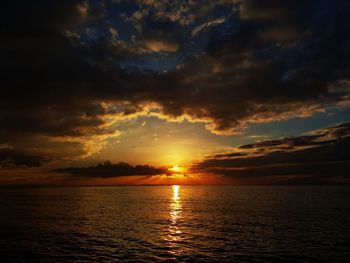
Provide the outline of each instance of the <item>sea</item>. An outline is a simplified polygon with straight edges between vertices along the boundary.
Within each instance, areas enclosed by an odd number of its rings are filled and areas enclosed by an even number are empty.
[[[350,262],[350,186],[188,186],[170,185],[166,186],[61,187],[18,187],[0,188],[0,262],[172,262]]]

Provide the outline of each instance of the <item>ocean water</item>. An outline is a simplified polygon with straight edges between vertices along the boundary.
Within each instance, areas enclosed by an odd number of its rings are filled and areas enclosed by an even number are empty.
[[[130,186],[115,187],[17,188],[0,188],[0,262],[170,262],[346,262],[350,262],[350,188],[345,186]]]

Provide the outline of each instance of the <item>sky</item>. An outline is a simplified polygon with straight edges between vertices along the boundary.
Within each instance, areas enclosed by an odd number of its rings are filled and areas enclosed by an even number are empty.
[[[15,0],[3,3],[0,12],[0,63],[1,71],[0,102],[0,185],[109,185],[132,184],[344,184],[350,182],[347,170],[350,166],[350,19],[350,2],[345,0],[284,0],[220,0],[216,1],[176,0],[79,0],[25,1]]]

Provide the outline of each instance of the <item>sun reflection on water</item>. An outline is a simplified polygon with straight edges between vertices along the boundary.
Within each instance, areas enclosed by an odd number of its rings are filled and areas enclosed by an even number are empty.
[[[180,193],[179,189],[180,191],[180,186],[178,185],[174,185],[172,186],[173,192],[173,196],[172,198],[174,202],[176,202],[180,200]]]
[[[181,253],[181,248],[178,243],[181,241],[181,235],[182,233],[179,227],[179,222],[181,219],[182,208],[180,190],[180,186],[178,185],[173,185],[172,188],[172,196],[170,202],[169,208],[170,214],[169,221],[168,232],[165,238],[171,248],[171,249],[170,253],[174,254],[178,254]]]

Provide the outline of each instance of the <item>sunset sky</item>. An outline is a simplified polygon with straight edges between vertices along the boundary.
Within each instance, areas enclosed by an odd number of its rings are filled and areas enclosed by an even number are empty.
[[[1,31],[0,58],[1,75],[0,94],[0,185],[107,185],[130,184],[300,184],[350,183],[349,171],[350,165],[350,1],[346,0],[265,0],[219,0],[215,1],[177,0],[103,0],[97,1],[71,0],[6,1],[0,9]]]

